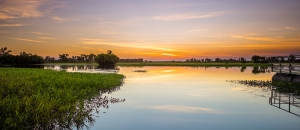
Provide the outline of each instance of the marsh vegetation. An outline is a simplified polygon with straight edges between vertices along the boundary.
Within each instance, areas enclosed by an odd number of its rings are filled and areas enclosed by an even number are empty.
[[[124,76],[119,74],[97,74],[75,73],[68,73],[64,71],[57,71],[40,69],[8,68],[0,68],[0,91],[1,95],[0,100],[0,122],[1,124],[0,129],[38,129],[45,128],[50,129],[57,128],[68,129],[72,127],[82,128],[82,127],[86,126],[86,122],[93,124],[92,113],[95,107],[103,106],[107,106],[108,101],[113,103],[122,102],[125,100],[116,99],[102,98],[101,93],[113,91],[116,86],[122,85],[122,80]]]
[[[272,86],[272,88],[276,88],[277,91],[284,93],[293,93],[295,95],[300,96],[300,83],[296,82],[283,81],[279,81],[263,80],[226,80],[226,81],[231,83],[244,85],[250,87],[251,87],[269,88],[269,90]]]

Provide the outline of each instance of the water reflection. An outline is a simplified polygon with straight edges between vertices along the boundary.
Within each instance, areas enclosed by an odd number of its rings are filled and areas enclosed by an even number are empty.
[[[174,130],[185,129],[193,130],[204,129],[245,129],[249,130],[254,129],[292,129],[299,130],[299,117],[269,106],[267,98],[271,97],[271,91],[269,87],[247,86],[234,84],[238,87],[232,87],[232,85],[225,81],[226,79],[245,80],[270,80],[274,73],[266,71],[260,71],[265,69],[250,67],[178,67],[171,66],[167,67],[160,67],[150,66],[148,67],[121,67],[118,73],[126,75],[126,82],[125,87],[122,87],[122,91],[115,92],[111,95],[114,97],[122,97],[126,98],[126,102],[115,105],[109,105],[110,111],[105,115],[103,110],[99,111],[92,111],[95,116],[99,116],[102,118],[95,118],[94,126],[90,129],[98,130],[99,129],[115,129],[119,130],[126,129],[141,129],[145,130],[162,129],[170,129]],[[136,70],[146,70],[146,73],[133,72]],[[60,67],[51,66],[54,68],[60,69]],[[283,104],[280,108],[286,108]],[[106,98],[103,93],[102,98]],[[293,106],[290,111],[294,111]],[[103,109],[107,107],[100,107]]]
[[[252,72],[253,74],[266,73],[270,73],[271,72],[271,68],[269,67],[253,67]]]
[[[246,69],[246,67],[241,67],[241,68],[240,72],[244,72]]]
[[[300,113],[296,113],[295,111],[300,109],[300,97],[298,96],[293,95],[293,93],[281,93],[281,92],[276,90],[276,88],[271,88],[271,97],[269,99],[269,104],[280,109],[295,115],[300,117]],[[291,109],[291,107],[295,107],[298,109]],[[289,108],[284,108],[287,106]],[[286,106],[283,106],[284,105]]]
[[[296,75],[276,73],[276,74],[273,75],[272,80],[265,80],[267,81],[261,80],[228,80],[227,82],[244,85],[253,90],[249,92],[257,96],[264,97],[268,97],[264,95],[269,95],[269,104],[280,109],[300,117],[300,113],[294,112],[300,110],[300,93],[299,95],[300,88],[300,84],[298,80],[300,79],[300,76]],[[241,88],[240,90],[244,91],[248,91],[248,90]],[[254,88],[260,88],[258,89],[252,89]],[[264,92],[264,94],[260,93]],[[259,93],[261,94],[256,94]]]
[[[33,125],[33,128],[27,128],[30,129],[44,129],[48,130],[57,129],[74,129],[72,128],[81,129],[92,127],[95,122],[95,115],[99,115],[101,107],[102,108],[108,109],[109,108],[109,104],[113,104],[123,102],[125,102],[125,99],[113,98],[114,97],[102,96],[105,94],[110,94],[113,92],[120,90],[120,87],[117,87],[113,89],[100,92],[99,96],[97,96],[91,99],[87,100],[83,102],[77,102],[76,107],[69,110],[64,113],[59,113],[59,117],[58,117],[54,119],[50,119],[49,118],[47,122],[42,122],[39,124]]]
[[[45,64],[44,69],[51,69],[60,71],[63,70],[68,72],[72,72],[89,73],[117,73],[119,72],[119,68],[116,67],[112,68],[108,68],[102,67],[91,65],[46,65]]]

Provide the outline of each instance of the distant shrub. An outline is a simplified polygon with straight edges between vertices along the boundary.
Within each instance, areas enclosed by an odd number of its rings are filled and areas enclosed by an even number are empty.
[[[98,66],[105,67],[114,67],[119,61],[120,60],[119,57],[111,53],[111,51],[107,54],[99,54],[95,57],[95,61],[100,65]]]

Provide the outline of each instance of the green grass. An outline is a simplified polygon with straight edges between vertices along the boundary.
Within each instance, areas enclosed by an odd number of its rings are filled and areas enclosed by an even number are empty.
[[[142,62],[140,63],[117,63],[117,66],[137,66],[141,67],[146,66],[183,66],[200,67],[234,67],[251,66],[271,66],[271,64],[265,63],[251,63],[253,62],[247,63],[217,63],[213,62],[209,63],[198,63],[180,62]],[[43,65],[99,65],[96,63],[47,63]]]
[[[51,128],[59,126],[67,128],[74,124],[81,125],[88,120],[92,120],[89,115],[91,110],[87,110],[83,103],[90,100],[101,93],[98,91],[108,91],[122,84],[121,79],[125,76],[117,74],[97,74],[75,73],[68,73],[64,71],[57,71],[40,69],[8,68],[0,68],[0,129],[22,129],[45,128]],[[87,116],[90,119],[86,119]]]

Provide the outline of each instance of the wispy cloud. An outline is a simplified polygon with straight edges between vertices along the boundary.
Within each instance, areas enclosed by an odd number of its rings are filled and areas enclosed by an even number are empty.
[[[68,20],[60,17],[55,16],[51,18],[56,21],[63,22],[67,21]]]
[[[74,45],[70,45],[73,47],[75,47],[87,49],[100,50],[104,50],[102,49],[95,48],[83,46]]]
[[[80,38],[78,39],[80,43],[85,44],[104,45],[108,45],[117,46],[124,47],[137,48],[152,49],[156,50],[171,51],[177,51],[174,49],[166,48],[156,47],[146,46],[136,45],[136,43],[132,43],[132,44],[127,43],[125,46],[124,43],[120,43],[108,42],[102,39],[96,39],[84,38]]]
[[[152,107],[152,109],[159,110],[171,111],[178,112],[196,113],[201,112],[211,113],[218,114],[222,114],[224,113],[220,111],[215,109],[200,107],[185,106],[183,105],[163,105],[159,106],[156,106]]]
[[[176,49],[164,48],[157,47],[145,46],[135,46],[135,48],[140,48],[153,49],[157,50],[170,51],[176,51]]]
[[[52,40],[56,38],[46,37],[37,37],[40,39],[48,40]]]
[[[56,16],[54,16],[51,18],[55,21],[60,22],[75,21],[80,20],[78,19],[74,19],[64,18]]]
[[[98,39],[84,38],[80,38],[77,40],[81,40],[79,41],[83,44],[107,44],[102,42],[104,41],[102,39]]]
[[[167,53],[161,53],[161,55],[166,56],[176,56],[178,55]]]
[[[39,32],[31,32],[31,33],[40,35],[45,33]]]
[[[85,38],[79,38],[79,40],[88,41],[103,41],[103,39],[97,39]]]
[[[0,27],[13,27],[24,26],[24,24],[0,24]]]
[[[262,41],[274,41],[275,39],[274,38],[266,37],[262,37],[247,35],[231,35],[232,38],[244,39],[247,40]]]
[[[292,30],[296,30],[298,29],[291,27],[287,26],[283,28],[286,28],[284,29]]]
[[[156,16],[150,17],[155,20],[171,21],[186,20],[193,19],[197,19],[206,18],[219,16],[225,14],[222,12],[212,12],[210,13],[194,13],[178,14],[166,15],[160,16]]]
[[[44,43],[48,43],[50,42],[41,41],[29,39],[21,38],[7,37],[6,38],[18,40],[23,41],[31,42]]]
[[[276,31],[281,30],[285,30],[283,29],[290,30],[298,30],[298,29],[293,27],[287,26],[286,27],[276,28],[268,28],[268,30]]]
[[[0,19],[5,19],[22,18],[39,17],[43,16],[43,15],[38,9],[43,3],[45,1],[41,0],[1,0],[0,9]]]

